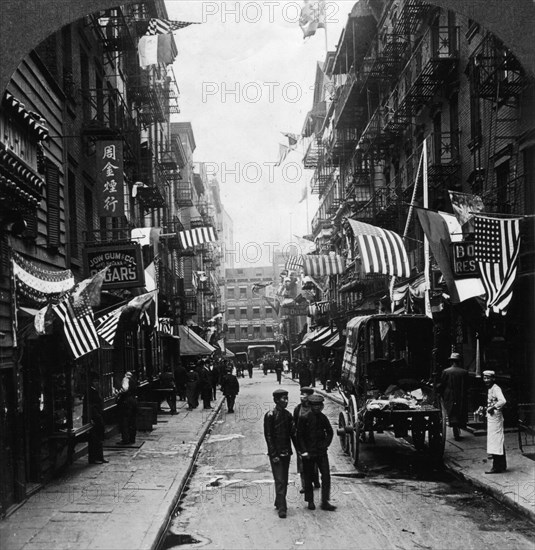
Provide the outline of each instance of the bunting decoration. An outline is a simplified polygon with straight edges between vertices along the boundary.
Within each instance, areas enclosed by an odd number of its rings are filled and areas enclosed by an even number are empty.
[[[179,240],[183,249],[191,248],[195,246],[204,244],[204,243],[217,241],[217,236],[214,228],[210,226],[206,226],[182,231],[178,233]]]
[[[275,166],[279,167],[284,161],[291,150],[288,146],[281,144],[279,144],[279,159],[276,164]]]
[[[118,325],[121,314],[126,306],[126,304],[97,319],[95,323],[97,334],[113,347]]]
[[[171,335],[173,334],[172,327],[172,320],[171,318],[163,317],[159,317],[158,320],[158,325],[157,330],[165,334]]]
[[[74,277],[71,270],[50,271],[39,267],[27,260],[13,249],[12,254],[12,266],[16,289],[17,294],[29,299],[36,304],[43,306],[53,299],[58,299],[63,295],[70,291],[75,286]]]
[[[194,24],[200,24],[196,22],[190,22],[171,20],[163,19],[151,18],[149,22],[147,30],[145,35],[150,35],[167,34]]]
[[[287,260],[286,259],[285,269],[289,271],[296,271],[302,268],[303,266],[303,256],[301,255],[297,255],[295,256],[289,256]]]
[[[303,270],[305,275],[316,276],[324,276],[342,274],[345,270],[345,260],[343,257],[336,255],[312,255],[303,257]]]
[[[475,230],[475,258],[480,268],[481,276],[486,292],[486,315],[488,316],[491,311],[505,315],[512,296],[512,291],[517,272],[517,263],[520,247],[520,218],[499,218],[476,215],[474,222]]]
[[[401,238],[397,233],[385,229],[348,218],[348,221],[357,240],[362,261],[363,268],[366,273],[375,273],[401,277],[409,277],[410,273],[409,263],[407,253]]]

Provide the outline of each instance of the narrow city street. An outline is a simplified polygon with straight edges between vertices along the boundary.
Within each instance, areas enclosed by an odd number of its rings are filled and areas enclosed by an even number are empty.
[[[279,519],[273,506],[274,496],[272,479],[263,436],[263,415],[272,405],[271,394],[278,386],[273,372],[265,376],[256,368],[253,377],[240,379],[241,389],[234,414],[227,414],[224,404],[203,446],[193,473],[185,489],[160,550],[176,548],[492,548],[535,548],[532,524],[474,488],[456,479],[443,469],[431,466],[424,453],[419,453],[403,440],[387,434],[378,435],[374,446],[362,445],[360,470],[356,471],[342,451],[336,436],[330,449],[332,480],[332,501],[337,507],[336,512],[308,511],[299,492],[299,480],[294,456],[290,467],[289,510],[287,519]],[[298,383],[283,377],[282,387],[289,390],[289,411],[293,410],[299,399]],[[335,430],[340,406],[326,398],[325,411]]]

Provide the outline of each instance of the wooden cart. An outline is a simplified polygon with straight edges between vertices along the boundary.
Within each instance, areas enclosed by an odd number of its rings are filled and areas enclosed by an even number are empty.
[[[376,433],[391,431],[397,437],[410,437],[415,448],[419,450],[427,450],[434,459],[442,459],[446,434],[446,416],[441,399],[436,390],[436,374],[432,355],[433,345],[433,325],[431,319],[422,315],[376,314],[352,318],[347,325],[347,336],[339,388],[344,404],[344,410],[340,412],[337,432],[343,451],[351,456],[353,464],[357,467],[360,445],[364,442],[374,442]]]

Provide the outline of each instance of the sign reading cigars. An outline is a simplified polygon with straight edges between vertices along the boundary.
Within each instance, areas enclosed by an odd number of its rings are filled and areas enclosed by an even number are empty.
[[[141,287],[145,285],[145,281],[142,261],[141,246],[137,243],[100,247],[86,247],[84,250],[84,260],[85,270],[91,277],[106,267],[110,268],[106,273],[103,288],[118,288]]]

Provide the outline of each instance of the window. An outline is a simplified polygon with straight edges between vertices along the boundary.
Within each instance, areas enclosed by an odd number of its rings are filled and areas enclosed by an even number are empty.
[[[242,340],[246,340],[248,337],[248,328],[245,326],[240,328],[240,335]]]
[[[240,295],[239,293],[240,299],[246,298],[247,296],[247,287],[240,287],[239,289]]]
[[[234,340],[236,339],[236,332],[235,327],[229,327],[228,330],[228,335],[229,339]]]
[[[47,207],[47,246],[51,249],[58,249],[60,242],[60,194],[59,171],[58,167],[47,159],[46,165]]]
[[[226,291],[227,293],[227,297],[228,299],[232,299],[235,298],[235,291],[234,287],[228,287]]]
[[[257,319],[260,318],[260,307],[256,306],[254,307],[253,308],[253,318]]]
[[[239,275],[243,275],[243,269],[237,269],[237,274]]]
[[[76,180],[75,175],[70,169],[68,172],[68,208],[69,230],[69,247],[71,258],[78,258],[79,255],[78,250],[78,232],[77,219],[76,196]]]
[[[273,327],[269,325],[268,325],[265,327],[266,337],[271,338],[273,335]]]
[[[240,318],[245,319],[247,318],[247,308],[240,308]]]
[[[254,326],[253,329],[253,335],[254,339],[260,339],[260,326]]]
[[[233,318],[235,318],[235,312],[236,314],[235,308],[228,308],[228,313],[227,317],[228,319]]]
[[[268,317],[272,317],[272,307],[268,306],[266,306],[265,309],[265,316]]]

